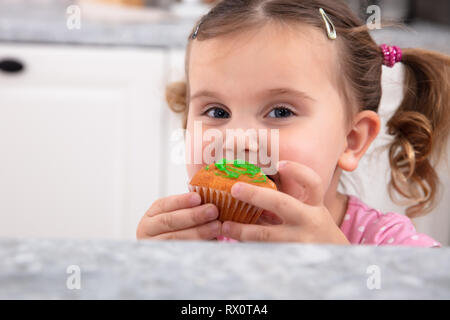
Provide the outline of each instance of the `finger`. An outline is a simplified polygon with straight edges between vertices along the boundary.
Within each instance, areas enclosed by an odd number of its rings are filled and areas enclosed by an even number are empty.
[[[240,241],[251,241],[270,242],[281,241],[280,234],[279,232],[276,232],[274,227],[250,224],[245,224],[229,221],[225,221],[222,225],[222,235],[226,237],[234,239]]]
[[[217,220],[203,225],[187,229],[171,232],[160,234],[151,238],[151,239],[162,240],[210,240],[214,239],[220,235],[221,229],[221,222]]]
[[[269,211],[265,210],[264,210],[256,222],[256,224],[263,225],[275,225],[282,224],[283,222],[277,215]]]
[[[321,177],[312,169],[305,165],[291,161],[280,161],[279,163],[278,170],[283,191],[284,192],[303,202],[312,206],[317,206],[322,205],[324,196],[322,181]]]
[[[245,183],[239,182],[234,184],[231,190],[232,196],[237,199],[274,213],[283,220],[283,222],[291,224],[298,224],[301,220],[301,212],[306,212],[306,205],[289,195],[272,189],[252,185]]]
[[[184,194],[178,195],[174,195],[164,198],[159,199],[155,201],[146,213],[147,216],[151,217],[162,213],[175,211],[180,209],[189,208],[200,205],[201,201],[200,195],[194,192],[190,192]]]
[[[212,204],[207,204],[199,206],[193,208],[183,209],[171,212],[159,214],[148,219],[144,223],[144,232],[150,236],[154,236],[163,233],[171,232],[189,228],[204,224],[213,220],[216,220],[218,216],[218,210],[216,206]]]

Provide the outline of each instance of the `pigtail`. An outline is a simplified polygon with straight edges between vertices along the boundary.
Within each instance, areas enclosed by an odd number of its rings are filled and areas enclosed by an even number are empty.
[[[170,83],[166,86],[165,95],[166,101],[169,107],[173,112],[177,113],[181,113],[183,117],[182,120],[182,124],[184,129],[186,128],[187,120],[187,113],[188,109],[186,100],[187,92],[187,87],[186,82],[181,81],[175,82]]]
[[[389,158],[391,169],[391,178],[389,184],[389,195],[393,200],[393,191],[397,191],[401,195],[409,200],[413,200],[416,204],[407,208],[406,215],[411,218],[424,215],[432,210],[435,206],[437,192],[440,181],[434,167],[445,156],[450,127],[450,57],[439,53],[421,49],[403,49],[402,63],[405,69],[404,82],[404,98],[397,110],[387,123],[388,133],[395,137],[389,148]]]

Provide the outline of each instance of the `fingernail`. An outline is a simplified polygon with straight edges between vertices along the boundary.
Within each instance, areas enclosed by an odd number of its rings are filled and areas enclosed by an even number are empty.
[[[234,184],[231,190],[232,195],[234,196],[238,195],[241,190],[242,190],[242,185],[241,183],[238,183]]]
[[[206,210],[205,215],[206,213],[207,218],[212,219],[216,218],[218,216],[218,212],[216,208],[213,206],[209,206]]]
[[[195,206],[200,204],[201,202],[201,198],[199,194],[196,193],[192,195],[191,196],[189,200],[189,201],[191,205],[191,206]]]
[[[277,171],[282,168],[286,166],[287,162],[288,161],[279,161],[277,165]]]

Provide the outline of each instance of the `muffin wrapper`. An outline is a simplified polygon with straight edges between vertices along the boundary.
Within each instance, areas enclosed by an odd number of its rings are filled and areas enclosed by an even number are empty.
[[[219,211],[219,216],[218,220],[222,221],[233,221],[241,223],[252,224],[256,223],[263,210],[247,203],[236,199],[231,196],[231,193],[206,187],[194,186],[189,184],[188,187],[191,192],[197,192],[201,197],[203,203],[211,203],[216,205]]]

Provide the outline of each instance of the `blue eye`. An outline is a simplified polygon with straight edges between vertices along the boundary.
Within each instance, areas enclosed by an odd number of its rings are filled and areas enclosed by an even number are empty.
[[[221,108],[217,107],[213,107],[213,108],[208,109],[205,113],[208,117],[221,119],[230,118],[230,116],[228,112]]]
[[[283,107],[277,107],[273,109],[272,110],[268,115],[268,117],[273,118],[287,118],[293,116],[294,114],[290,109]]]

